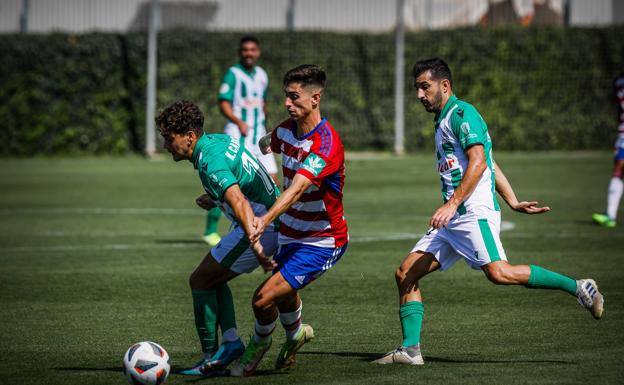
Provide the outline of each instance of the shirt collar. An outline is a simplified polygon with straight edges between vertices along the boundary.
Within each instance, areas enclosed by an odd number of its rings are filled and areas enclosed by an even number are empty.
[[[195,169],[197,169],[201,151],[206,145],[208,141],[208,135],[204,134],[202,134],[202,135],[198,140],[195,145],[192,156],[191,160],[194,165]]]
[[[255,74],[256,70],[256,66],[253,66],[251,70],[249,70],[245,67],[239,62],[237,62],[234,66],[240,69],[245,73],[251,77]]]
[[[291,129],[293,133],[293,136],[298,140],[302,140],[306,139],[312,135],[317,129],[321,127],[327,122],[327,118],[322,118],[322,119],[314,128],[314,129],[309,132],[301,137],[297,137],[297,124],[295,120],[293,118]]]

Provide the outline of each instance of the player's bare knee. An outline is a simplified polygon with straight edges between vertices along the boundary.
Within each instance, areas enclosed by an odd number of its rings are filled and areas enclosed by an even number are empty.
[[[508,284],[508,280],[507,275],[504,269],[498,266],[494,267],[491,266],[484,270],[485,274],[489,281],[497,285],[503,285]]]
[[[210,277],[206,275],[201,273],[196,269],[189,277],[189,285],[192,290],[210,290],[214,288],[214,283]]]
[[[407,270],[402,269],[402,267],[400,267],[395,270],[395,279],[398,287],[399,286],[400,287],[406,278],[407,274]]]
[[[275,299],[271,294],[271,292],[266,290],[262,287],[257,290],[254,294],[252,301],[252,307],[257,311],[265,311],[276,305]]]

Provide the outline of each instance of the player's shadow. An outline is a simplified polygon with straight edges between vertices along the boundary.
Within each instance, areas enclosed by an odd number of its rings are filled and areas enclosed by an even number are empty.
[[[54,370],[61,371],[100,371],[119,372],[123,372],[123,370],[120,365],[119,367],[98,367],[100,368],[92,367],[61,367],[53,368]]]
[[[358,358],[362,361],[371,361],[381,357],[382,354],[370,352],[333,352],[313,351],[308,352],[298,352],[297,355],[330,355],[342,357],[351,357]]]
[[[440,357],[428,356],[424,356],[425,362],[457,363],[474,364],[512,364],[516,363],[555,364],[576,364],[576,362],[559,360],[517,360],[511,359],[507,360],[469,359],[455,359]],[[358,358],[362,361],[370,362],[382,357],[384,354],[367,352],[320,352],[298,352],[297,355],[330,355],[342,357],[353,357]]]
[[[520,360],[510,359],[504,360],[498,359],[494,360],[482,359],[455,359],[440,357],[428,356],[424,356],[425,362],[457,363],[476,364],[523,364],[527,363],[542,364],[559,364],[570,365],[577,363],[573,361],[557,360]]]
[[[196,239],[161,239],[159,240],[155,240],[155,243],[160,244],[205,244],[204,240]]]
[[[202,377],[190,378],[184,382],[191,383],[195,383],[204,381],[220,377],[230,377],[229,371],[219,373],[208,376]],[[288,373],[284,372],[269,370],[256,370],[253,375],[255,377],[261,376],[278,375],[283,375]],[[176,371],[172,371],[172,374],[176,374]]]

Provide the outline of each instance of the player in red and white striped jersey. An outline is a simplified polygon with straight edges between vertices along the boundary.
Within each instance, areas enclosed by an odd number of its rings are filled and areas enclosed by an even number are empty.
[[[302,65],[287,72],[284,77],[285,105],[291,118],[278,126],[263,142],[270,141],[270,146],[263,145],[273,152],[282,154],[284,192],[263,217],[253,220],[257,232],[249,239],[254,240],[262,234],[266,225],[279,218],[279,249],[273,260],[273,275],[257,288],[253,301],[253,308],[256,319],[254,335],[239,362],[231,371],[231,375],[251,375],[270,346],[272,332],[279,318],[286,331],[286,341],[277,357],[276,370],[294,365],[296,351],[305,343],[313,338],[313,330],[309,325],[301,324],[301,300],[297,292],[334,265],[345,252],[348,241],[348,233],[342,202],[344,179],[344,148],[338,134],[327,120],[321,117],[320,102],[326,79],[324,71],[314,65]]]

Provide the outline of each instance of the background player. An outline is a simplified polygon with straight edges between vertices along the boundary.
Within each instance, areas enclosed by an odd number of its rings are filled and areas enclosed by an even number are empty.
[[[188,101],[177,101],[169,106],[155,119],[164,141],[164,148],[171,153],[174,161],[189,160],[198,171],[200,179],[206,193],[197,199],[198,204],[205,208],[217,205],[233,223],[231,231],[210,251],[191,275],[189,281],[192,293],[196,327],[204,355],[196,365],[181,374],[204,375],[220,370],[242,355],[244,346],[237,333],[233,300],[227,281],[242,273],[250,273],[260,264],[269,269],[269,260],[263,255],[263,250],[271,256],[277,248],[277,231],[271,222],[262,238],[256,238],[251,244],[248,238],[252,233],[252,221],[255,215],[263,215],[276,200],[279,190],[268,174],[251,153],[240,143],[239,139],[222,134],[207,135],[203,133],[203,114],[196,105]],[[223,342],[218,348],[217,325],[221,327]]]
[[[256,65],[261,53],[259,40],[253,36],[243,36],[239,43],[239,62],[229,68],[224,76],[219,91],[219,109],[228,121],[224,129],[225,133],[236,138],[240,138],[245,147],[262,163],[273,179],[277,182],[277,167],[274,156],[262,154],[258,146],[259,139],[266,134],[266,109],[265,102],[268,85],[268,77],[266,73],[261,67]],[[217,229],[218,222],[221,212],[217,209],[213,209],[208,212],[204,234],[204,240],[211,245],[215,245],[220,239]]]
[[[419,99],[427,111],[435,114],[435,141],[437,168],[441,178],[444,204],[433,215],[430,221],[431,229],[415,246],[396,271],[396,278],[400,299],[400,318],[403,336],[402,345],[374,362],[381,364],[398,363],[416,365],[424,364],[420,349],[420,338],[424,309],[419,283],[421,278],[438,269],[447,270],[459,259],[463,259],[473,268],[482,270],[490,281],[498,285],[523,285],[529,288],[559,289],[577,297],[580,303],[589,310],[597,320],[603,315],[603,298],[593,280],[576,280],[534,265],[512,265],[508,263],[499,236],[501,216],[494,190],[498,192],[513,210],[529,214],[548,212],[549,207],[538,207],[538,202],[519,202],[502,171],[496,166],[492,157],[492,144],[485,121],[474,107],[453,95],[451,72],[445,62],[437,58],[417,62],[412,71]]]
[[[251,240],[257,239],[276,218],[280,218],[279,250],[274,259],[276,265],[272,276],[260,285],[254,294],[253,308],[256,319],[254,334],[238,364],[233,367],[231,373],[239,376],[253,374],[261,359],[271,344],[271,335],[279,318],[286,331],[286,341],[279,352],[275,368],[280,369],[294,365],[296,351],[313,337],[313,329],[308,325],[301,324],[302,303],[298,291],[317,278],[335,264],[346,251],[348,239],[347,227],[342,204],[342,191],[344,183],[344,150],[340,137],[327,120],[321,117],[320,102],[326,82],[325,72],[315,65],[302,65],[287,72],[284,77],[285,105],[290,117],[273,131],[270,137],[270,148],[272,152],[281,153],[285,191],[265,215],[254,220],[256,229]]]
[[[607,209],[605,214],[595,213],[592,218],[594,222],[605,227],[614,228],[616,224],[617,213],[621,197],[624,190],[624,182],[622,179],[624,176],[624,74],[621,74],[614,82],[616,96],[618,104],[619,123],[618,130],[618,137],[615,144],[614,166],[611,179],[609,185],[607,197]]]

